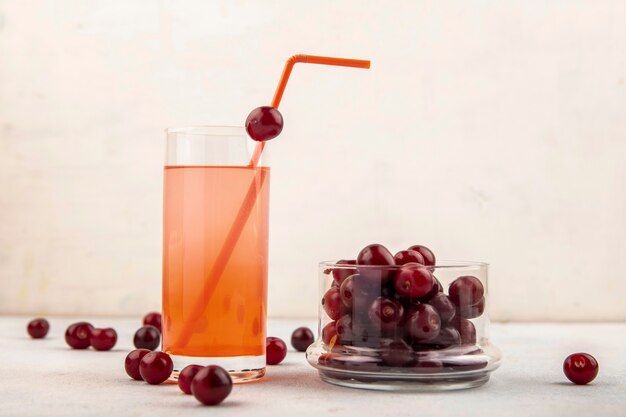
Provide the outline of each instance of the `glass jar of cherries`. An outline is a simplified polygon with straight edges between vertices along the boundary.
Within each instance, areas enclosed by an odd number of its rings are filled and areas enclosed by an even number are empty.
[[[319,263],[320,297],[318,339],[307,349],[307,359],[318,371],[324,381],[343,386],[387,390],[432,390],[461,389],[479,386],[488,381],[490,373],[499,366],[501,354],[489,341],[487,264],[476,262],[436,261],[434,254],[426,246],[415,245],[394,255],[382,245],[374,244],[364,248],[355,259]]]

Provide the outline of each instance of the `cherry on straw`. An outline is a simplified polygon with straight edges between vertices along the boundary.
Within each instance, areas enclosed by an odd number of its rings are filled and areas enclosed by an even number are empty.
[[[208,275],[209,279],[205,280],[200,296],[196,300],[188,322],[192,323],[200,316],[205,305],[209,302],[243,229],[256,202],[258,191],[262,188],[268,173],[263,170],[256,170],[255,175],[241,205],[234,222],[229,231],[222,247]],[[370,61],[353,59],[296,54],[288,58],[271,103],[271,107],[278,108],[292,70],[296,63],[305,63],[370,69]],[[266,142],[257,142],[253,154],[249,163],[249,167],[256,168]],[[176,346],[186,345],[191,337],[191,325],[184,327],[175,341]]]

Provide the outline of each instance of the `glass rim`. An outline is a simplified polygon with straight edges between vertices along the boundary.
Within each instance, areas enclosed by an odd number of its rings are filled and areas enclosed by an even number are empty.
[[[428,268],[441,269],[480,268],[485,268],[489,267],[489,263],[474,261],[443,260],[432,266],[424,266]],[[334,260],[332,261],[323,261],[319,263],[320,267],[336,269],[342,269],[351,270],[356,268],[365,269],[399,269],[404,265],[359,265],[339,264]]]
[[[166,134],[181,134],[192,135],[215,136],[246,136],[246,134],[244,126],[226,125],[196,125],[194,126],[171,127],[165,129]]]

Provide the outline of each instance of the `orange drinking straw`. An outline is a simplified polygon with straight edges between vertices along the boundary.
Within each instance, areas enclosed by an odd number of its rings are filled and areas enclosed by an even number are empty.
[[[370,60],[363,60],[329,57],[298,54],[292,56],[286,61],[284,69],[278,84],[273,98],[271,104],[272,107],[277,108],[279,106],[292,70],[296,63],[306,63],[326,65],[350,67],[370,69]],[[255,149],[250,162],[250,166],[256,167],[266,142],[257,142]]]
[[[234,222],[229,231],[222,247],[204,283],[203,288],[194,305],[189,320],[190,325],[183,328],[174,344],[178,349],[182,345],[186,345],[191,337],[191,325],[202,313],[203,308],[209,301],[223,273],[234,248],[256,202],[258,193],[263,187],[267,174],[258,169],[243,200]],[[287,60],[270,106],[278,108],[292,70],[296,63],[305,63],[370,69],[370,60],[362,60],[297,54]],[[266,142],[257,142],[249,164],[251,168],[256,168]]]

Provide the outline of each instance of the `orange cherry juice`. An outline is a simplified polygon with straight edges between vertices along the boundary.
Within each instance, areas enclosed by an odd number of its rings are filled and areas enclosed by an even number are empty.
[[[255,356],[264,355],[266,332],[265,326],[267,290],[269,190],[269,168],[245,166],[166,166],[164,181],[163,317],[163,351],[175,355],[208,357]],[[211,276],[212,269],[249,188],[256,183],[256,198],[249,216],[221,274],[217,276]],[[185,328],[191,329],[191,337],[181,334]],[[213,289],[207,294],[207,283]]]

